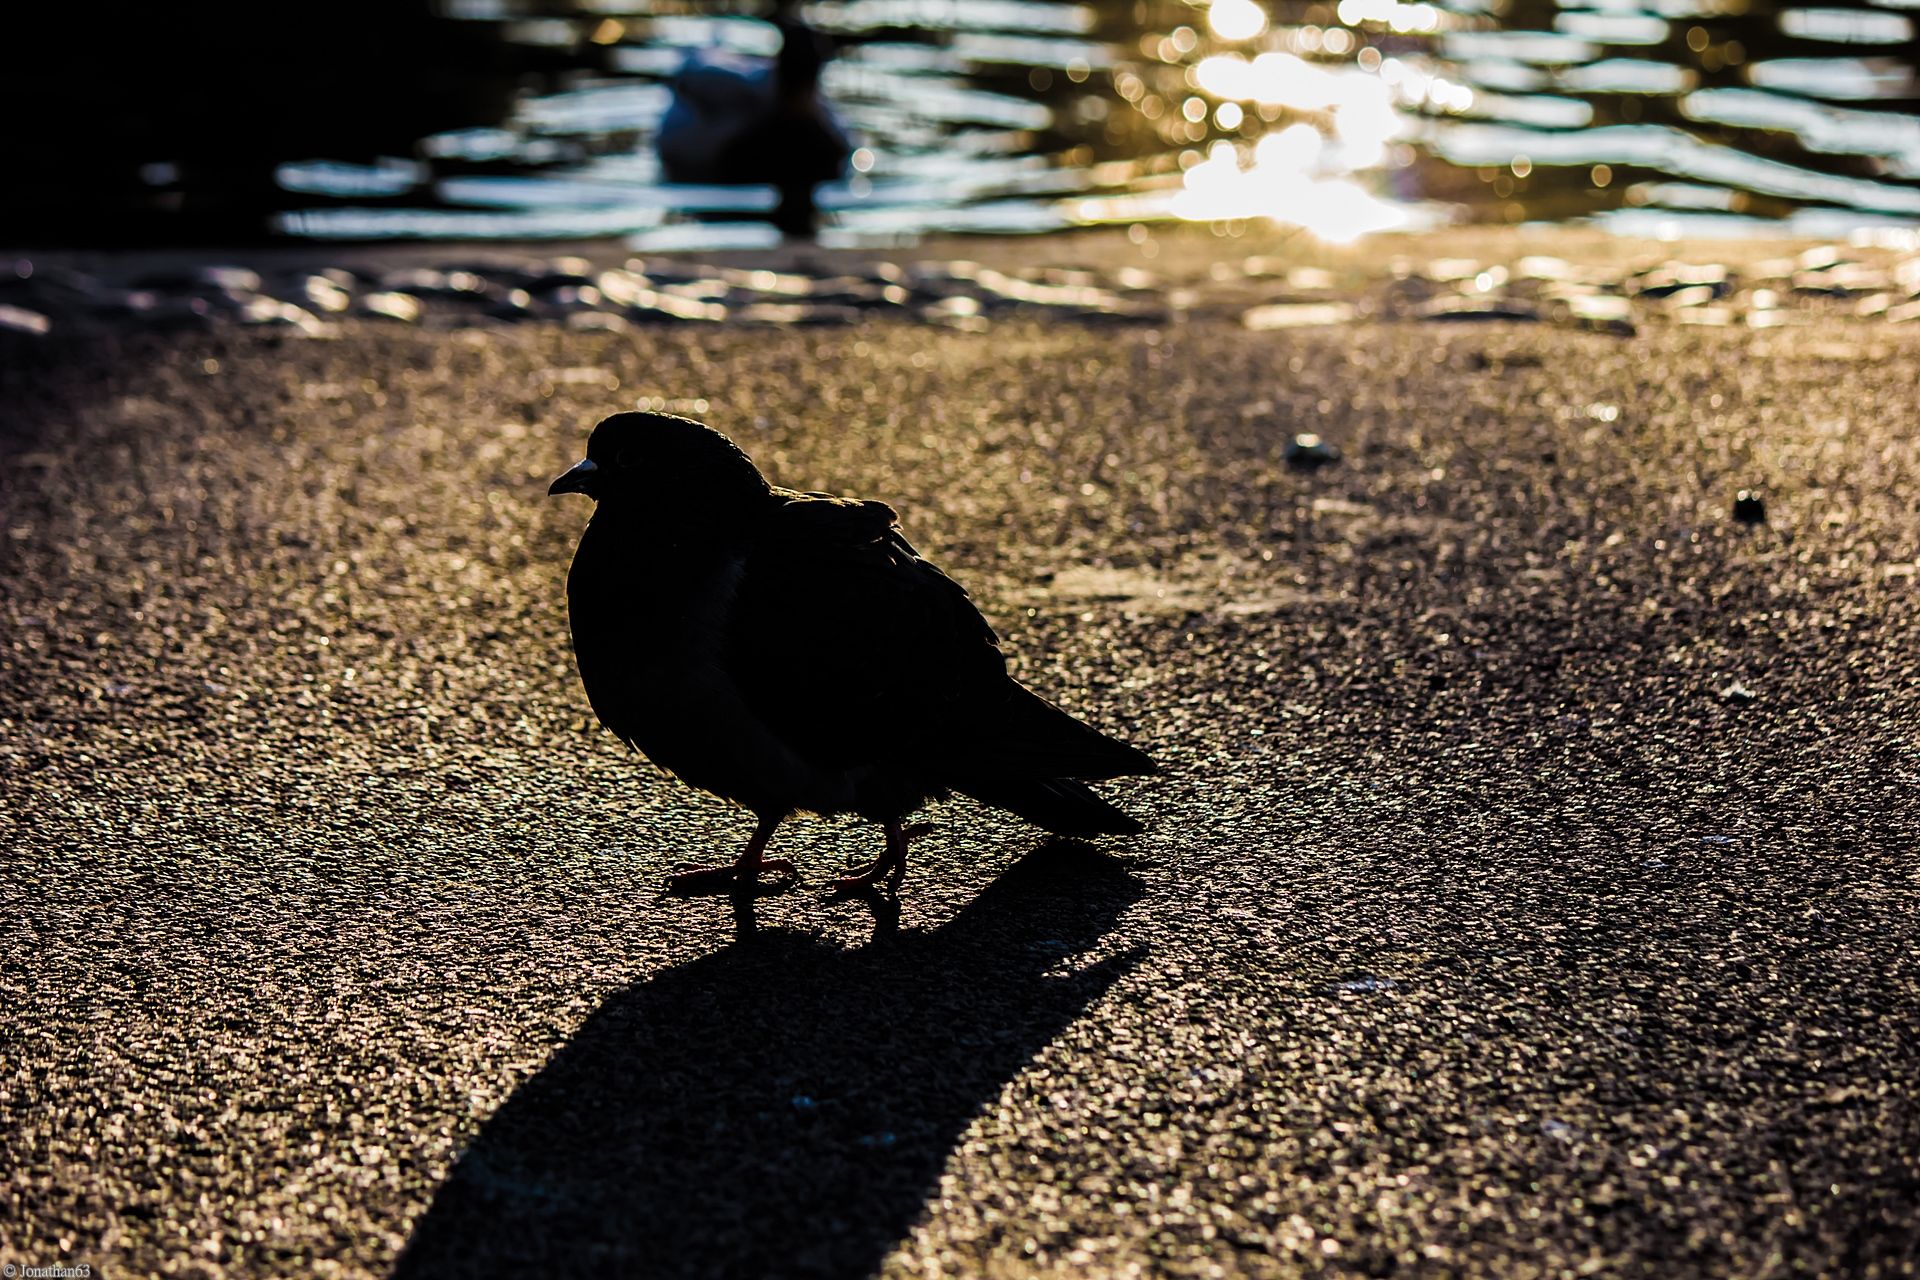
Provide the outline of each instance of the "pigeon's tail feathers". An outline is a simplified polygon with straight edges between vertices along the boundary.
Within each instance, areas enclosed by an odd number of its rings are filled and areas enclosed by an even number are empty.
[[[954,772],[1014,780],[1082,779],[1097,780],[1127,775],[1159,773],[1159,767],[1145,753],[1103,733],[1015,682],[1007,681],[1005,696],[977,704],[968,726],[967,764]]]
[[[1006,810],[1053,833],[1066,836],[1088,836],[1105,834],[1134,835],[1145,830],[1139,821],[1099,797],[1085,784],[1068,779],[1028,780],[995,779],[957,784],[955,789],[986,804]]]

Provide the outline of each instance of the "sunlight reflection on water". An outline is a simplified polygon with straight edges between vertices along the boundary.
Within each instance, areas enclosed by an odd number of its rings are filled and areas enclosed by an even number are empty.
[[[842,44],[821,89],[861,148],[850,176],[819,191],[826,244],[892,243],[939,231],[1036,232],[1094,223],[1180,219],[1233,227],[1261,218],[1335,241],[1464,217],[1504,221],[1585,218],[1672,231],[1703,215],[1720,231],[1739,225],[1920,222],[1920,125],[1913,108],[1912,19],[1892,7],[1770,9],[1746,0],[1465,0],[1444,4],[1365,0],[1309,5],[1240,0],[1143,0],[1128,9],[1034,0],[828,0],[805,7],[810,22]],[[579,19],[509,20],[470,0],[461,16],[507,23],[509,38],[595,52],[571,85],[524,101],[507,126],[459,130],[423,140],[420,158],[360,166],[318,161],[282,167],[281,187],[330,201],[280,215],[280,229],[301,236],[627,236],[640,248],[766,243],[771,188],[668,185],[652,148],[679,67],[695,51],[720,49],[750,61],[776,52],[779,34],[755,18],[690,12],[682,5],[581,1]]]

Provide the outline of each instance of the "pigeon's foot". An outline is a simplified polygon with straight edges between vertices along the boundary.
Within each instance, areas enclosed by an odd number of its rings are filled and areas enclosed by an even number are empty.
[[[783,859],[761,859],[749,865],[735,863],[693,868],[673,873],[668,879],[668,890],[675,892],[696,892],[757,884],[764,873],[796,874],[796,867],[791,861]]]
[[[906,873],[906,857],[909,841],[931,829],[931,824],[917,824],[908,828],[897,822],[885,823],[887,851],[872,864],[832,881],[836,896],[856,893],[875,887],[884,879],[888,890],[896,893]]]
[[[758,884],[762,875],[768,873],[783,873],[790,876],[796,873],[795,865],[789,860],[764,858],[763,853],[781,818],[763,818],[737,860],[730,864],[692,868],[674,873],[668,878],[668,891],[676,893],[721,891]]]
[[[889,890],[897,890],[905,874],[905,858],[895,859],[890,853],[865,867],[835,879],[831,883],[837,895],[849,895],[876,887],[884,877]]]

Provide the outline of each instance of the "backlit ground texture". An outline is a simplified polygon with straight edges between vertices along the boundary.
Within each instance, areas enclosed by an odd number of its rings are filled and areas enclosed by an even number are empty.
[[[1645,329],[1637,338],[1502,324],[1257,332],[1205,318],[1158,327],[1004,323],[981,335],[880,320],[834,331],[485,329],[438,336],[348,322],[336,342],[237,333],[11,345],[0,450],[0,919],[0,1256],[23,1265],[90,1262],[96,1275],[503,1275],[514,1269],[656,1276],[1912,1275],[1920,1266],[1920,880],[1916,557],[1920,555],[1920,332],[1842,319],[1784,331]],[[733,851],[745,817],[663,778],[592,725],[567,647],[562,580],[587,504],[542,496],[599,416],[645,396],[703,408],[781,483],[890,499],[917,545],[969,585],[1032,684],[1158,756],[1168,773],[1111,788],[1152,826],[1140,839],[1066,846],[961,801],[934,809],[898,910],[822,899],[828,872],[878,847],[870,828],[802,819],[781,834],[801,885],[754,901],[660,898],[670,865]],[[1281,445],[1301,429],[1333,441],[1343,459],[1315,472],[1288,467]],[[1729,507],[1741,487],[1766,490],[1766,524],[1737,524]]]

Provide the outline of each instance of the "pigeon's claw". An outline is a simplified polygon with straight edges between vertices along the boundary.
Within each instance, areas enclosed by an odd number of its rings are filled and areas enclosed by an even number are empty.
[[[783,859],[762,859],[751,864],[733,863],[694,868],[672,874],[668,880],[669,889],[678,892],[757,883],[763,875],[769,873],[796,874],[796,867],[791,861]]]
[[[831,883],[836,895],[851,894],[876,886],[884,878],[889,889],[896,891],[904,877],[905,865],[904,859],[896,861],[890,855],[882,857],[866,867],[835,879]]]
[[[730,886],[735,878],[736,869],[734,864],[729,863],[689,869],[671,874],[667,880],[668,889],[673,892],[681,892]]]
[[[669,892],[687,892],[756,885],[764,873],[796,874],[795,865],[789,860],[764,858],[763,853],[780,819],[776,817],[763,819],[737,860],[730,864],[693,868],[675,873],[668,878]]]
[[[927,823],[904,828],[900,822],[885,823],[887,847],[885,853],[870,865],[832,881],[836,896],[854,893],[876,886],[884,878],[889,891],[897,892],[906,872],[906,854],[910,839],[931,829]]]

